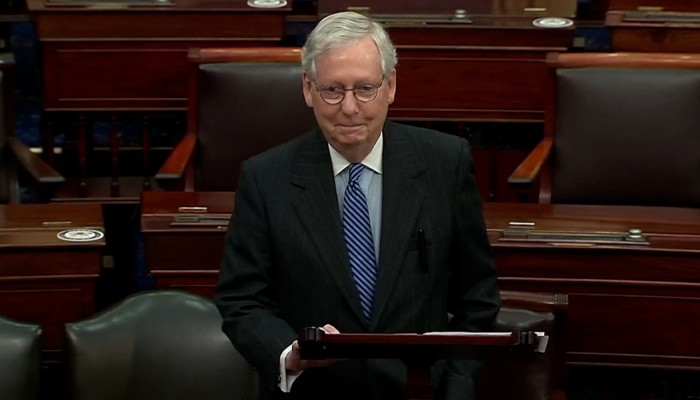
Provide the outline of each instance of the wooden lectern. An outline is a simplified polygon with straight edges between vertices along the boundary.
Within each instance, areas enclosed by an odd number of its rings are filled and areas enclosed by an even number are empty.
[[[337,334],[327,334],[321,328],[309,327],[300,332],[299,342],[302,358],[309,359],[342,358],[387,358],[403,360],[407,367],[407,383],[406,392],[408,400],[426,400],[433,399],[430,370],[434,361],[440,359],[487,359],[500,358],[529,360],[533,359],[536,351],[547,342],[541,339],[547,338],[533,331],[511,332],[438,332],[421,334],[413,333],[383,334],[363,334],[359,333]]]

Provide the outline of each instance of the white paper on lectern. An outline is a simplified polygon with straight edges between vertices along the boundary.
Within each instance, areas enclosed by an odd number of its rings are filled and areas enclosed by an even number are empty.
[[[422,335],[433,335],[456,336],[482,336],[503,337],[507,337],[512,335],[512,332],[479,332],[457,331],[436,331],[432,332],[427,332]]]
[[[427,332],[423,335],[432,335],[436,336],[440,335],[451,336],[483,336],[502,337],[511,336],[513,332],[478,332],[456,331],[445,331],[441,332]],[[537,331],[533,333],[535,333],[539,338],[538,345],[535,351],[541,353],[545,353],[547,348],[549,336],[544,333],[546,332]]]

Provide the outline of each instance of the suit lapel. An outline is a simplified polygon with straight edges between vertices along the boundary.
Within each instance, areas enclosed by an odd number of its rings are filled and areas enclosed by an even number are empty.
[[[424,199],[424,194],[420,189],[419,178],[425,170],[424,162],[415,151],[414,145],[400,132],[395,131],[397,126],[388,121],[384,128],[383,174],[382,181],[383,188],[382,211],[382,236],[380,244],[379,272],[375,297],[375,306],[372,326],[376,325],[376,321],[380,318],[384,307],[390,299],[394,287],[400,277],[406,248],[413,233]]]
[[[300,221],[317,251],[322,262],[328,269],[339,290],[347,301],[349,308],[353,310],[360,322],[362,317],[357,294],[347,258],[345,243],[343,237],[334,180],[330,158],[326,142],[319,130],[317,130],[305,140],[293,162],[291,175],[292,195],[291,201]]]

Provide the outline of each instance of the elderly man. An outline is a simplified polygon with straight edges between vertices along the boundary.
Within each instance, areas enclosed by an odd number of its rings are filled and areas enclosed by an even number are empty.
[[[223,330],[246,359],[261,372],[261,399],[404,399],[407,368],[398,360],[301,360],[296,339],[302,327],[323,326],[329,333],[387,333],[441,331],[489,331],[500,307],[495,268],[487,236],[468,143],[462,139],[434,131],[387,122],[388,107],[394,100],[397,86],[396,51],[383,27],[370,19],[354,12],[341,12],[322,19],[310,35],[302,51],[304,101],[314,110],[319,128],[244,162],[228,233],[216,301],[224,319]],[[437,399],[473,399],[473,381],[479,362],[471,360],[436,361],[432,375]]]

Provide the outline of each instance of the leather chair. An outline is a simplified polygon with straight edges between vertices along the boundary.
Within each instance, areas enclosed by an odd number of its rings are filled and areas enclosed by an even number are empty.
[[[548,85],[543,139],[508,179],[514,185],[539,184],[539,203],[566,203],[700,207],[700,89],[700,54],[628,53],[551,53],[548,58]]]
[[[15,136],[14,99],[14,57],[8,53],[1,53],[0,58],[0,203],[18,203],[24,201],[21,190],[26,187],[33,197],[26,201],[47,201],[51,195],[65,180],[56,170],[34,153],[19,139]]]
[[[305,103],[302,92],[300,49],[288,47],[271,47],[267,48],[225,48],[191,49],[188,56],[190,62],[188,120],[187,133],[173,151],[156,175],[159,186],[170,190],[205,191],[234,191],[239,177],[241,162],[254,155],[291,139],[313,128],[316,124],[313,112]]]
[[[546,352],[534,354],[534,360],[510,360],[496,359],[486,361],[477,386],[477,398],[487,400],[566,400],[565,390],[566,370],[565,359],[566,315],[568,307],[568,297],[564,294],[546,294],[501,290],[502,307],[497,318],[495,331],[542,331],[548,336]]]
[[[70,391],[73,400],[119,400],[128,399],[193,400],[247,400],[257,397],[256,376],[247,362],[239,355],[221,329],[222,318],[211,299],[183,291],[163,290],[138,293],[129,297],[89,319],[65,325],[66,347]]]
[[[7,400],[35,400],[39,398],[40,386],[41,342],[42,331],[40,325],[22,322],[0,317],[0,399]]]

